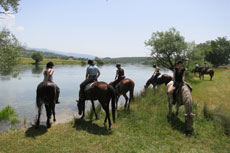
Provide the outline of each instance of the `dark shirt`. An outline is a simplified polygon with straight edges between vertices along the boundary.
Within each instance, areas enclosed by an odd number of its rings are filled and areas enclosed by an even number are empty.
[[[183,76],[184,72],[185,72],[185,68],[182,68],[180,72],[178,68],[175,68],[175,81],[178,82],[182,82],[183,78],[182,80]]]
[[[120,69],[117,70],[118,77],[124,77],[124,70],[122,69],[118,70]]]

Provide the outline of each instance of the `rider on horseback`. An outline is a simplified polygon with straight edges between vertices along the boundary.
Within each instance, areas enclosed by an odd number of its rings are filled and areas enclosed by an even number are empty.
[[[88,60],[88,62],[89,66],[87,67],[86,74],[86,79],[80,84],[79,99],[85,99],[84,90],[86,85],[95,81],[97,81],[97,79],[100,75],[100,72],[97,66],[95,66],[93,60]]]
[[[161,73],[160,72],[160,68],[158,66],[157,67],[155,63],[153,66],[155,69],[155,70],[152,76],[153,78],[154,83],[155,82],[157,78]]]
[[[115,88],[118,83],[125,78],[124,71],[125,70],[121,68],[121,64],[117,63],[119,64],[116,64],[117,69],[116,73],[115,80],[112,84],[113,87]]]
[[[208,64],[205,62],[204,65],[205,71],[206,73],[209,68]]]
[[[177,61],[177,66],[174,70],[174,76],[173,78],[174,82],[173,87],[173,92],[172,90],[173,94],[173,104],[177,103],[176,102],[176,95],[178,91],[179,86],[183,84],[185,79],[185,70],[186,72],[185,67],[184,69],[182,64],[184,63],[181,61]]]
[[[44,79],[43,81],[45,82],[49,82],[54,84],[55,86],[57,95],[55,96],[57,96],[56,99],[57,97],[56,104],[59,104],[60,103],[58,99],[59,99],[60,90],[58,86],[53,82],[53,77],[54,69],[53,68],[54,66],[53,62],[48,62],[46,66],[46,68],[44,72],[43,71]]]

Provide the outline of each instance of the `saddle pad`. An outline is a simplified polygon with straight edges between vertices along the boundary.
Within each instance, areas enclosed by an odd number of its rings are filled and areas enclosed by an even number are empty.
[[[94,82],[87,84],[85,87],[84,91],[86,91],[90,89]]]

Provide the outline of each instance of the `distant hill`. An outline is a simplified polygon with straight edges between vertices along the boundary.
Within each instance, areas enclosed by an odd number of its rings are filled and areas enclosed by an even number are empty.
[[[77,58],[92,59],[96,58],[95,57],[95,56],[87,54],[73,53],[69,52],[65,52],[52,50],[41,48],[33,48],[27,47],[24,49],[30,50],[44,52],[45,52],[61,55],[70,57],[68,56],[71,56]]]

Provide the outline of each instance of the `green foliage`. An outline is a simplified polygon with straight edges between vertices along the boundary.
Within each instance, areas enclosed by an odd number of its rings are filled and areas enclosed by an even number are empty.
[[[0,5],[2,8],[5,12],[1,12],[0,13],[5,13],[7,11],[11,10],[12,8],[12,11],[16,12],[17,14],[19,2],[21,0],[0,0]]]
[[[21,48],[21,47],[18,41],[14,35],[10,33],[11,32],[6,29],[3,29],[0,33],[0,73],[8,73],[12,71],[15,66],[16,66],[18,62],[19,52]]]
[[[15,109],[8,105],[9,106],[7,106],[0,111],[0,123],[5,121],[9,121],[12,123],[10,124],[14,124],[20,121],[19,120],[18,118],[17,120],[17,114],[15,110]]]
[[[188,56],[188,51],[187,53],[188,46],[184,39],[184,37],[180,35],[179,31],[178,31],[174,28],[170,28],[169,31],[163,32],[158,32],[158,31],[153,33],[151,38],[147,41],[146,40],[145,45],[150,47],[151,49],[151,54],[156,60],[159,63],[164,67],[168,69],[173,70],[175,61],[179,59],[184,61],[187,60]]]
[[[215,40],[211,41],[211,43],[206,44],[209,45],[210,51],[205,52],[206,57],[205,58],[206,60],[210,62],[215,66],[217,67],[221,65],[225,65],[229,64],[230,52],[230,41],[225,37],[219,37]]]
[[[43,60],[43,56],[38,52],[34,52],[31,57],[34,61],[35,59],[35,63],[36,65]]]
[[[154,59],[150,57],[122,57],[118,58],[106,58],[102,59],[106,62],[105,63],[115,64],[118,63],[122,63],[126,64],[127,63],[134,64],[138,63],[139,64],[149,64],[151,65],[154,61]]]
[[[96,61],[97,65],[103,65],[104,63],[104,62],[101,58],[97,57],[96,56],[94,60]]]

